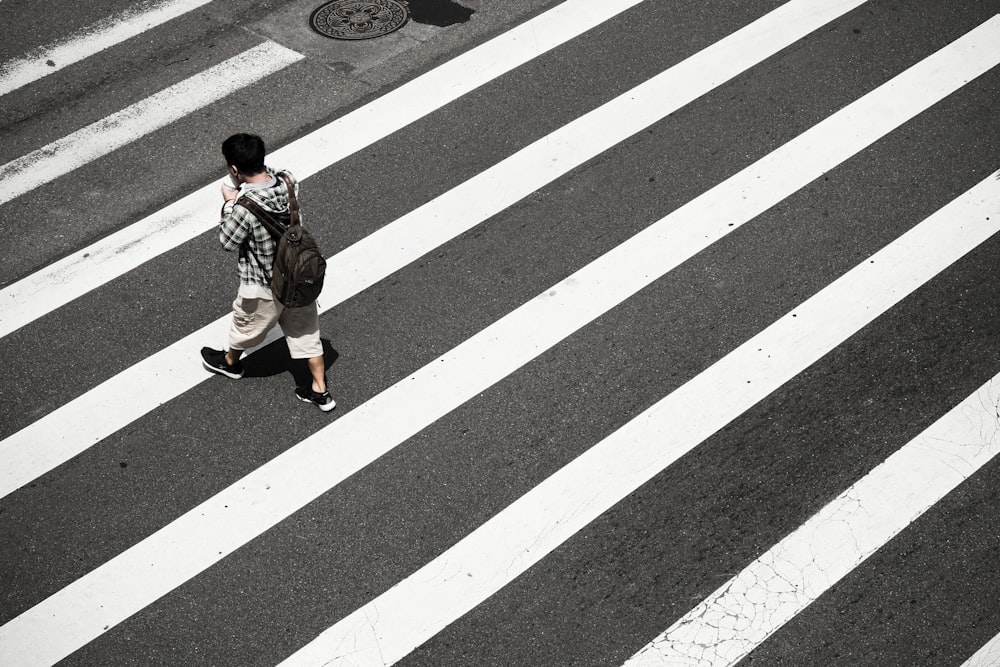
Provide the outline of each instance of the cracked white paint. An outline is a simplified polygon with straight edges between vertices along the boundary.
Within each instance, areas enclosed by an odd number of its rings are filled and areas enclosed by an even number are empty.
[[[894,454],[694,608],[624,664],[628,667],[647,667],[655,665],[692,665],[715,667],[735,664],[942,498],[1000,452],[1000,378],[999,374]],[[997,656],[996,647],[984,647],[988,655]]]
[[[1000,634],[997,634],[965,662],[960,667],[997,667],[1000,663]]]
[[[0,97],[102,51],[206,4],[212,0],[174,0],[136,7],[81,29],[72,38],[35,49],[20,58],[0,64]]]
[[[223,98],[305,57],[273,42],[265,42],[250,49],[56,141],[0,166],[0,205],[114,151],[199,109]]]
[[[1000,230],[1000,181],[995,173],[827,287],[540,484],[421,569],[337,623],[282,663],[282,667],[318,665],[381,665],[396,662],[531,567],[595,518],[848,338],[950,264]],[[710,664],[740,650],[740,642],[763,641],[769,629],[762,619],[786,615],[801,605],[802,595],[814,596],[838,577],[829,562],[831,554],[799,542],[763,558],[751,577],[735,579],[719,590],[733,605],[707,605],[692,614],[694,619],[678,628],[680,640],[699,649],[696,657],[674,653],[662,664]],[[855,530],[854,521],[869,511],[865,487],[855,487],[845,494],[842,502],[814,522],[843,548],[870,549],[870,537]],[[981,448],[956,459],[953,449],[915,447],[919,460],[951,469],[953,482],[989,457],[990,450]],[[656,646],[637,659],[652,660],[661,655]],[[878,515],[871,520],[876,526],[895,517]],[[351,654],[338,654],[338,647],[352,646]],[[378,625],[371,624],[373,609],[378,609]],[[585,275],[576,274],[581,285],[590,282]],[[912,504],[921,509],[931,504],[918,501]],[[931,443],[940,429],[928,434]]]

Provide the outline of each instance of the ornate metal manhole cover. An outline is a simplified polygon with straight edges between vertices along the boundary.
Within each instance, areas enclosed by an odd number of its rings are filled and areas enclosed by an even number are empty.
[[[409,16],[405,3],[397,0],[336,0],[318,7],[310,16],[310,23],[314,30],[324,35],[338,39],[352,40],[374,38],[393,32],[403,26],[407,21]]]

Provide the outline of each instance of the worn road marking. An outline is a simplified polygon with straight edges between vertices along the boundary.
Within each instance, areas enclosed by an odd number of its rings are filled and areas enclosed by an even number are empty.
[[[174,0],[143,9],[132,9],[84,28],[72,38],[35,49],[21,58],[0,64],[0,97],[64,68],[206,4],[212,0]]]
[[[850,8],[863,4],[863,0],[829,3],[824,0],[795,0],[619,97],[572,122],[353,245],[328,261],[337,267],[338,280],[320,296],[324,312],[483,221],[589,159],[690,102]],[[197,352],[208,340],[219,340],[229,318],[222,318],[126,370],[0,442],[0,498],[60,464],[143,415],[207,379]],[[877,127],[867,118],[862,124],[875,132],[865,135],[870,142],[957,87],[959,79],[944,77],[928,98],[912,97],[913,104],[899,103],[897,113],[879,117],[883,125]],[[875,94],[863,112],[880,111]],[[708,211],[706,220],[719,220],[719,211]],[[783,183],[774,193],[795,191]],[[743,188],[757,187],[757,183],[747,180]],[[781,176],[788,183],[807,182]],[[850,154],[845,153],[830,163],[836,164]],[[79,424],[77,428],[66,430],[65,423]],[[213,202],[218,200],[217,187],[213,186]],[[775,201],[769,194],[765,198],[769,205]],[[721,231],[732,231],[720,222]],[[820,144],[839,140],[836,136]]]
[[[839,496],[699,604],[624,664],[628,667],[644,667],[686,664],[716,667],[736,664],[775,632],[1000,452],[1000,374],[991,380]]]
[[[269,155],[269,161],[287,168],[302,180],[419,119],[446,104],[638,4],[641,0],[568,0],[562,4],[461,55],[452,60]],[[219,205],[218,182],[213,182],[153,214],[0,290],[0,338],[161,254],[215,227]]]
[[[488,388],[716,240],[729,233],[862,148],[1000,59],[1000,17],[987,28],[980,28],[913,67],[738,174],[695,199],[411,375],[288,450],[150,536],[0,627],[1,658],[24,664],[49,663],[61,659],[236,550],[446,414]],[[713,405],[731,405],[728,411],[705,412],[700,383],[695,380],[665,399],[665,410],[681,404],[679,431],[689,431],[689,438],[678,437],[679,451],[694,446],[845,338],[997,230],[1000,214],[985,222],[979,208],[997,203],[996,190],[977,190],[954,206],[969,207],[972,224],[958,225],[922,224],[857,269],[746,344],[753,354],[729,355],[699,382],[713,388]],[[577,460],[580,466],[597,457],[602,483],[583,486],[599,493],[606,477],[629,476],[638,484],[671,461],[659,443],[646,444],[655,460],[639,472],[609,467],[599,447]],[[740,377],[739,390],[720,394],[715,389],[723,379]],[[418,624],[400,643],[401,651],[430,626]],[[546,534],[561,524],[559,511],[544,518]],[[582,522],[587,519],[585,504],[572,503]],[[992,177],[983,188],[1000,186]],[[877,289],[877,280],[891,280]],[[835,296],[848,302],[830,303]],[[531,551],[517,554],[527,560]]]
[[[233,57],[32,152],[0,166],[0,205],[106,155],[237,91],[302,59],[303,55],[271,42],[265,42]]]
[[[960,667],[995,667],[1000,664],[1000,634],[997,634],[965,662]]]

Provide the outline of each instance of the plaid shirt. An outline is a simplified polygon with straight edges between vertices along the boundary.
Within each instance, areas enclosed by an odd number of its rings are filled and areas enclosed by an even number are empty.
[[[220,226],[219,240],[226,251],[239,251],[239,270],[241,285],[256,285],[269,288],[269,281],[277,245],[276,241],[266,229],[249,210],[232,200],[223,204]],[[276,184],[265,187],[248,187],[244,184],[241,194],[250,197],[267,210],[278,212],[288,212],[288,194],[286,185],[282,179],[276,177]],[[289,176],[298,195],[298,182],[289,172],[284,171]],[[277,173],[268,167],[267,172],[273,176]]]

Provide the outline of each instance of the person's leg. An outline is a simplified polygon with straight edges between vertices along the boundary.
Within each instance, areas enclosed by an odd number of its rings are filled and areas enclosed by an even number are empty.
[[[325,360],[322,354],[316,357],[312,357],[307,360],[309,369],[312,376],[312,388],[314,392],[323,393],[327,391],[325,375]]]
[[[230,330],[228,350],[222,351],[206,347],[201,352],[204,369],[235,379],[242,378],[243,368],[240,358],[244,351],[262,342],[269,331],[277,321],[281,311],[281,306],[270,300],[237,297],[233,303],[233,313]]]
[[[281,313],[280,322],[285,335],[291,357],[295,359],[306,359],[312,380],[305,385],[296,388],[295,393],[300,400],[312,403],[324,411],[332,410],[336,404],[329,392],[325,377],[325,360],[319,330],[318,309],[315,303],[297,308],[287,308]]]
[[[233,303],[233,315],[229,339],[229,348],[226,352],[226,362],[232,364],[238,362],[243,352],[263,342],[269,332],[279,320],[282,310],[281,304],[275,300],[267,299],[237,297]]]

